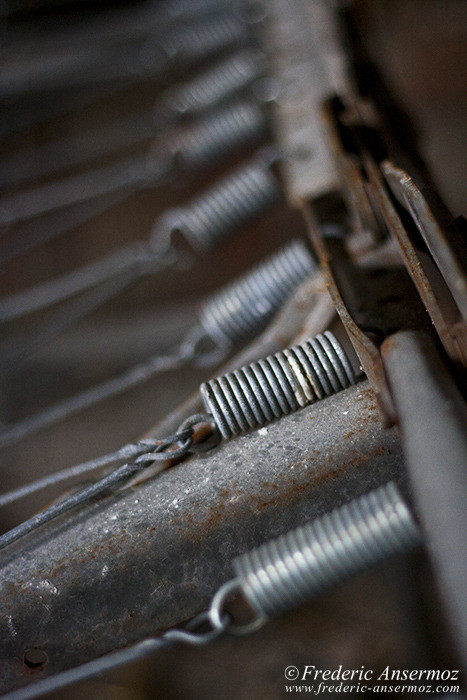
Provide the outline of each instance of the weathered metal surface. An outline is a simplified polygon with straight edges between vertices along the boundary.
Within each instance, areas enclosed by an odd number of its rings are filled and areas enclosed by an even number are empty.
[[[380,353],[381,342],[388,335],[402,328],[425,328],[429,323],[429,319],[403,266],[399,264],[394,265],[390,252],[383,246],[356,260],[348,253],[345,240],[337,238],[325,238],[316,209],[309,205],[303,209],[309,233],[320,259],[321,270],[337,312],[346,329],[368,377],[375,390],[385,424],[389,425],[394,421],[395,415]]]
[[[429,256],[424,254],[415,243],[409,228],[405,226],[384,187],[381,173],[376,163],[368,156],[365,160],[366,171],[374,200],[388,228],[399,244],[401,255],[422,300],[431,317],[440,338],[446,350],[453,360],[467,365],[467,328],[445,282]]]
[[[426,182],[423,187],[418,186],[412,177],[404,170],[396,166],[390,161],[384,161],[381,166],[384,176],[394,195],[402,205],[408,209],[422,237],[437,265],[456,302],[463,319],[467,320],[467,279],[465,273],[465,267],[467,263],[467,245],[465,239],[457,229],[454,220],[432,188]]]
[[[458,648],[467,671],[467,604],[465,588],[467,577],[467,510],[465,506],[465,495],[467,491],[467,411],[465,403],[450,376],[443,365],[430,338],[420,333],[403,332],[388,338],[382,346],[382,352],[396,407],[409,473],[413,486],[415,499],[427,536],[427,542],[435,567],[435,572],[441,587],[452,628],[457,634]]]
[[[41,529],[1,553],[0,563],[1,595],[0,635],[2,642],[0,675],[4,690],[24,685],[38,678],[78,664],[147,636],[193,615],[206,605],[214,589],[231,575],[231,561],[234,556],[391,479],[400,478],[403,470],[400,445],[395,432],[382,430],[374,395],[367,381],[249,435],[227,443],[216,452],[180,465],[151,481],[134,486]],[[22,662],[25,651],[35,646],[48,654],[48,663],[34,672]]]
[[[292,13],[288,2],[277,0],[268,3],[268,15],[263,40],[277,86],[277,95],[274,105],[274,114],[277,125],[278,143],[284,158],[283,165],[285,185],[289,199],[294,204],[304,199],[319,196],[338,187],[338,177],[330,153],[327,134],[321,123],[320,114],[322,100],[338,92],[345,91],[347,84],[345,55],[337,39],[336,16],[329,3],[317,0],[311,3],[306,0],[294,0]]]

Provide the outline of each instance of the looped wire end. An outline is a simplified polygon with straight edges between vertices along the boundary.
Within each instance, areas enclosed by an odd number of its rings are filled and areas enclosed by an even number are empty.
[[[190,452],[199,453],[209,451],[218,445],[221,441],[222,437],[212,415],[208,413],[199,413],[191,416],[181,423],[177,432],[180,433],[187,429],[191,429],[193,437],[192,443],[190,447]]]
[[[217,591],[212,600],[208,613],[209,620],[214,629],[238,636],[248,635],[258,630],[267,622],[267,618],[259,613],[255,613],[255,617],[249,622],[244,624],[239,624],[235,623],[231,620],[227,619],[223,607],[226,601],[234,592],[238,594],[242,592],[241,580],[238,577],[227,582]]]
[[[196,646],[200,646],[208,643],[225,634],[229,620],[229,616],[225,615],[222,625],[210,628],[205,632],[196,632],[196,630],[206,624],[212,625],[208,612],[204,611],[194,618],[187,626],[186,630],[176,629],[169,630],[163,634],[162,638],[166,641],[173,643],[183,643]]]

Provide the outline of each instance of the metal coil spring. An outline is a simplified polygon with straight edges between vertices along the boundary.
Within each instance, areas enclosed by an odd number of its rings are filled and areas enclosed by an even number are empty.
[[[140,58],[142,66],[148,68],[182,68],[206,59],[211,56],[234,45],[247,43],[248,37],[248,27],[237,18],[227,15],[212,17],[207,21],[201,21],[184,26],[171,32],[164,38],[156,42],[151,37],[142,48]]]
[[[288,533],[234,560],[233,566],[243,593],[256,611],[266,617],[272,617],[306,602],[314,596],[335,586],[356,574],[390,557],[403,552],[419,544],[422,540],[417,525],[394,484],[390,483],[306,525]]]
[[[355,381],[353,370],[343,348],[331,332],[327,331],[299,345],[292,347],[201,385],[200,391],[207,410],[211,413],[222,435],[226,439],[261,426],[348,387]]]
[[[259,144],[267,135],[267,122],[259,106],[251,101],[247,102],[242,100],[207,117],[191,127],[187,127],[174,137],[172,142],[168,144],[169,151],[176,167],[183,171],[195,171],[202,168],[206,168],[240,151]]]
[[[180,232],[193,248],[201,253],[210,250],[224,240],[229,234],[272,208],[280,202],[281,192],[279,184],[270,168],[270,158],[258,158],[242,166],[207,190],[184,207],[171,209],[158,219],[154,228],[151,241],[157,246],[160,239],[165,239],[176,232]]]
[[[244,275],[237,281],[227,286],[215,295],[202,306],[200,312],[201,323],[210,336],[219,343],[238,343],[256,334],[265,327],[286,299],[311,271],[315,267],[315,263],[305,244],[300,241],[294,241]]]
[[[206,12],[212,13],[214,11],[224,9],[227,5],[226,0],[168,0],[170,1],[165,3],[163,8],[164,12],[167,16],[175,18],[184,21],[190,20],[201,13]]]
[[[199,75],[189,82],[174,86],[164,92],[157,107],[168,114],[195,114],[215,105],[248,87],[251,83],[262,75],[264,66],[264,58],[260,52],[253,49],[238,52],[217,64],[214,68]]]

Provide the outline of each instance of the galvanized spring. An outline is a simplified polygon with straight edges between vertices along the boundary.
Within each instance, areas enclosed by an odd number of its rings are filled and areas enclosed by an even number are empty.
[[[167,115],[196,114],[219,103],[229,97],[243,90],[262,75],[264,68],[264,57],[259,51],[252,49],[246,49],[236,53],[221,61],[213,68],[197,76],[189,82],[174,86],[166,90],[162,95],[156,106],[156,115],[166,113]]]
[[[175,232],[180,233],[194,249],[201,253],[208,251],[217,245],[232,232],[269,210],[279,203],[281,198],[280,186],[270,167],[271,157],[258,157],[237,169],[183,207],[171,209],[158,219],[151,235],[151,244],[156,247],[170,239]]]
[[[292,347],[201,385],[200,390],[206,408],[212,415],[223,437],[227,439],[231,437],[261,426],[348,387],[355,381],[353,370],[343,348],[331,332],[327,331],[297,346]]]
[[[155,67],[160,69],[167,68],[182,68],[206,59],[211,56],[234,45],[246,44],[248,37],[248,26],[238,18],[228,15],[220,15],[182,27],[171,32],[165,37],[155,42],[153,38],[149,39],[142,47],[140,57],[142,68],[148,68],[152,71]]]
[[[316,265],[304,242],[298,240],[287,245],[236,281],[228,285],[203,304],[200,311],[201,324],[210,336],[221,344],[241,342],[261,331],[267,324],[292,292],[305,278]]]
[[[170,157],[176,169],[190,172],[206,168],[232,155],[237,151],[253,147],[266,138],[268,131],[267,122],[259,106],[254,102],[241,100],[206,117],[196,124],[177,133],[168,144]]]
[[[421,543],[421,536],[417,525],[393,482],[384,486],[264,545],[234,560],[233,565],[241,590],[253,607],[261,616],[272,617],[306,602],[314,596],[335,586],[356,574],[390,557],[403,552]]]

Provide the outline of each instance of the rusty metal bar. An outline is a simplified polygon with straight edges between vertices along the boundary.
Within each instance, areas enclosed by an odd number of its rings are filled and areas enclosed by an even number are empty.
[[[467,491],[467,412],[465,402],[442,363],[431,339],[422,333],[401,331],[383,342],[382,352],[397,412],[409,473],[414,489],[414,494],[427,535],[427,542],[435,567],[435,571],[444,596],[446,608],[452,627],[456,634],[461,658],[467,668],[467,609],[465,593],[465,582],[467,578],[467,510],[465,506],[465,495]]]
[[[188,618],[206,606],[212,592],[231,574],[230,563],[233,557],[391,479],[400,478],[403,470],[400,444],[394,430],[382,430],[374,395],[367,381],[249,435],[226,443],[219,451],[180,465],[156,478],[84,507],[70,518],[55,521],[2,552],[0,560],[1,600],[0,626],[2,691],[9,690],[84,662]],[[48,655],[48,663],[33,676],[22,660],[26,649],[36,647]]]

